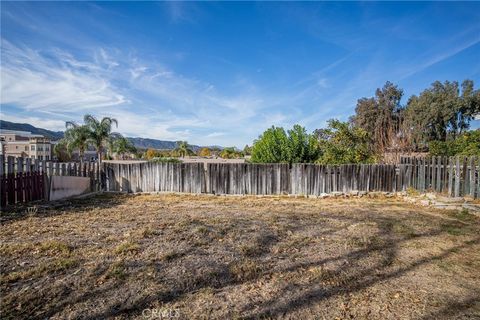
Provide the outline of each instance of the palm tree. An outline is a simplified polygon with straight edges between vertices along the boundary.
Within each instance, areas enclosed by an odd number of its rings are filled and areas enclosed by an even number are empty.
[[[187,141],[177,141],[177,146],[174,151],[178,152],[182,158],[183,157],[184,157],[194,152],[189,148],[189,145]]]
[[[57,144],[55,144],[53,151],[58,160],[61,162],[69,161],[71,158],[71,153],[68,149],[67,146],[67,142],[65,139],[61,139]]]
[[[135,153],[136,149],[134,145],[126,138],[122,136],[113,141],[111,151],[121,156],[122,160],[123,159],[125,154],[128,153]]]
[[[66,130],[64,135],[64,139],[66,144],[66,148],[70,153],[74,150],[79,150],[79,157],[80,161],[83,161],[85,152],[87,149],[89,144],[90,132],[89,128],[85,125],[79,125],[74,122],[66,122]]]
[[[112,133],[112,126],[114,123],[116,127],[118,127],[118,123],[116,119],[108,117],[103,117],[100,121],[92,115],[88,114],[84,116],[84,124],[88,127],[89,131],[89,137],[88,141],[95,147],[98,157],[99,166],[101,164],[101,160],[104,147],[114,136],[118,136],[118,133]]]
[[[106,142],[107,147],[106,149],[107,157],[109,157],[113,158],[113,154],[118,152],[115,150],[117,149],[117,145],[119,140],[124,139],[124,137],[119,133],[111,133]]]

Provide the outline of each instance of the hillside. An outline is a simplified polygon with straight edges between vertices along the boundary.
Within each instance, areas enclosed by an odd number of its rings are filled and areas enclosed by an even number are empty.
[[[176,142],[174,141],[169,141],[153,139],[148,138],[132,137],[127,137],[127,139],[131,141],[134,145],[136,148],[143,149],[151,148],[154,149],[171,150],[176,148]],[[190,145],[191,149],[196,152],[196,151],[200,149],[202,147],[195,145]]]
[[[61,131],[53,131],[45,129],[35,127],[27,123],[17,123],[1,120],[0,121],[0,129],[8,130],[25,131],[31,132],[33,134],[39,134],[44,136],[52,140],[58,140],[62,138],[63,138],[63,132]]]
[[[39,134],[49,138],[52,140],[58,140],[63,138],[63,131],[53,131],[41,128],[38,128],[30,124],[24,123],[17,123],[1,120],[0,121],[0,129],[10,130],[25,131],[31,132],[33,134]],[[133,137],[126,137],[139,149],[145,149],[150,148],[157,149],[170,150],[176,148],[176,142],[172,141],[160,140],[147,138]],[[201,148],[201,146],[191,145],[191,149],[195,152]]]

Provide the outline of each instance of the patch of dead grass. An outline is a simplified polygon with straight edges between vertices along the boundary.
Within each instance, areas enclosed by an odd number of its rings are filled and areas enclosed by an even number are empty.
[[[0,235],[1,273],[0,288],[5,297],[1,306],[2,316],[8,319],[21,318],[139,318],[144,308],[177,308],[183,318],[324,318],[328,319],[353,317],[379,319],[414,318],[438,318],[443,306],[475,296],[480,280],[476,271],[480,266],[480,220],[467,212],[448,212],[406,204],[393,198],[331,199],[309,199],[281,197],[221,197],[177,195],[104,195],[94,198],[71,201],[55,208],[40,209],[35,216],[30,217],[12,214],[2,225]],[[475,305],[458,311],[457,318],[473,317],[476,311]]]

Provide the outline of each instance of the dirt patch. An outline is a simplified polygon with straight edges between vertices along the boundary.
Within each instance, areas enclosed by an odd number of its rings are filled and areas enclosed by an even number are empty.
[[[2,293],[1,314],[4,319],[33,318],[42,319],[159,318],[172,317],[186,319],[196,318],[385,319],[427,319],[476,318],[480,312],[480,219],[466,212],[447,211],[415,206],[396,199],[314,199],[156,195],[103,195],[93,198],[66,202],[53,208],[41,207],[28,213],[22,209],[3,214],[0,238],[1,272],[0,284]]]

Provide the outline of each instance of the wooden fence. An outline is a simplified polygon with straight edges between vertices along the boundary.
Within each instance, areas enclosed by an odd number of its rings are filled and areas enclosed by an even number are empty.
[[[469,196],[473,198],[480,198],[480,157],[463,158],[459,157],[453,158],[431,157],[433,158],[402,158],[400,164],[391,165],[377,164],[370,165],[358,164],[343,165],[287,164],[249,164],[227,163],[211,163],[204,166],[198,163],[166,164],[147,163],[133,164],[104,164],[106,175],[106,191],[147,192],[169,191],[195,193],[271,195],[285,194],[304,195],[319,195],[337,192],[346,193],[359,191],[368,192],[376,191],[389,192],[406,191],[409,187],[421,192],[430,191],[445,193],[450,196]]]
[[[427,158],[401,157],[399,166],[399,176],[403,179],[402,184],[417,190],[421,192],[430,191],[447,194],[454,197],[467,196],[474,198],[480,198],[480,157],[471,156],[473,157],[433,157]]]
[[[91,190],[101,190],[101,172],[97,163],[90,162],[80,163],[60,163],[20,157],[15,158],[11,156],[8,157],[0,156],[0,203],[2,208],[9,204],[48,199],[50,177],[55,175],[62,176],[74,176],[91,177]]]
[[[206,179],[202,163],[146,163],[126,164],[104,163],[104,168],[106,175],[106,191],[113,191],[136,192],[159,192],[157,191],[172,192],[206,193]]]
[[[480,198],[480,157],[458,157],[402,158],[399,164],[392,165],[380,164],[367,165],[361,164],[337,165],[296,164],[292,165],[284,164],[211,163],[206,165],[199,163],[143,163],[125,164],[103,163],[102,168],[96,163],[57,163],[45,161],[0,156],[0,186],[1,206],[35,200],[48,199],[49,177],[54,175],[91,177],[91,190],[138,192],[178,192],[193,193],[271,195],[287,194],[316,196],[338,192],[344,193],[381,191],[386,192],[406,191],[409,187],[421,192],[430,191],[442,193],[451,196],[468,196],[472,198]]]

